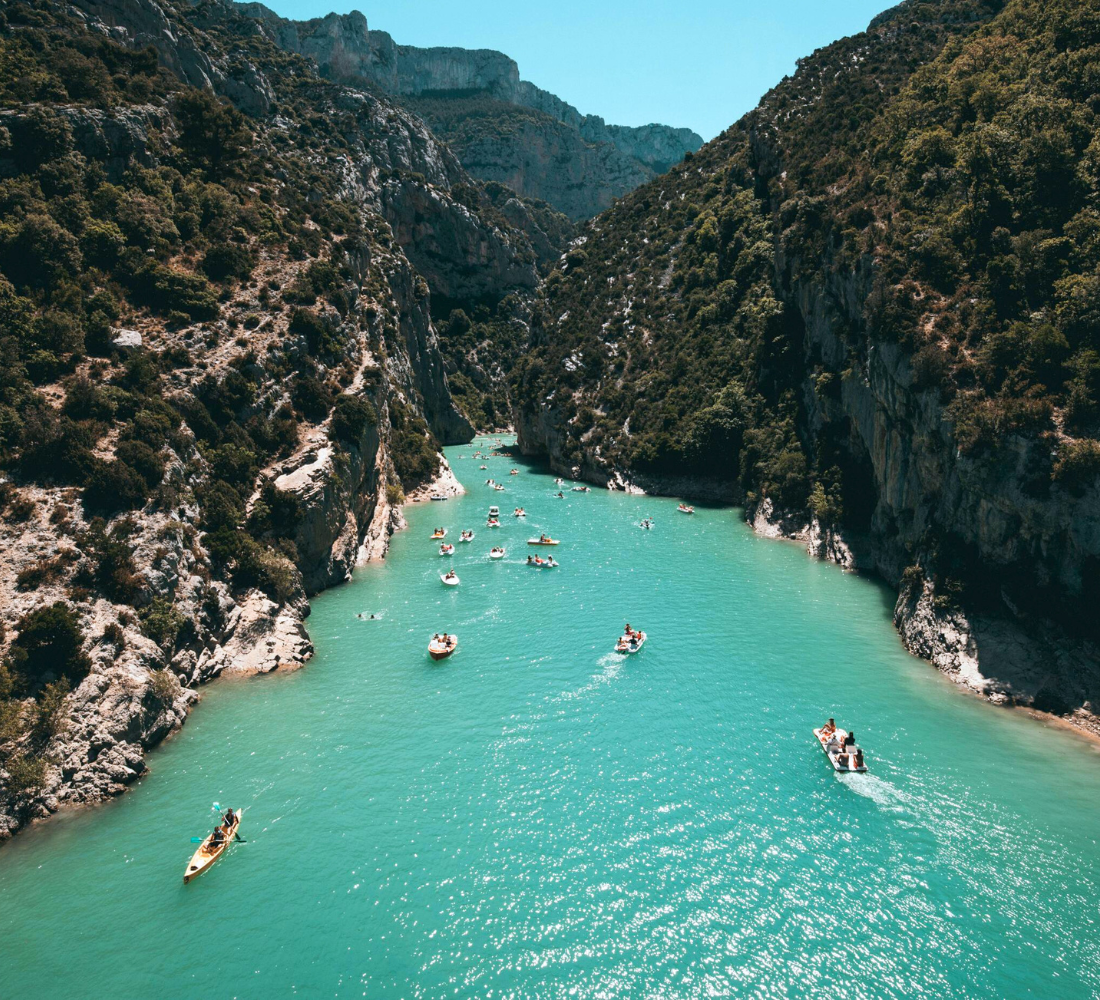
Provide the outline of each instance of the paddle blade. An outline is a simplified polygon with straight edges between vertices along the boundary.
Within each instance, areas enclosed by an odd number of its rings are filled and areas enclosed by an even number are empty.
[[[191,837],[190,840],[191,843],[202,843],[204,838],[199,837]]]

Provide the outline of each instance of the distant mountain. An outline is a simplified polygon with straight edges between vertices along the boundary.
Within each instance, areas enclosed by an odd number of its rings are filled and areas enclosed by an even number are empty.
[[[561,99],[520,78],[517,64],[501,52],[450,47],[424,48],[396,44],[386,32],[368,30],[367,18],[358,12],[304,21],[285,20],[260,3],[236,5],[270,26],[277,45],[314,60],[323,76],[349,83],[367,81],[419,114],[453,149],[468,172],[481,180],[502,182],[524,197],[542,200],[574,219],[588,218],[611,205],[612,201],[673,166],[702,145],[703,139],[689,129],[656,124],[637,127],[607,125],[601,117],[583,114]]]

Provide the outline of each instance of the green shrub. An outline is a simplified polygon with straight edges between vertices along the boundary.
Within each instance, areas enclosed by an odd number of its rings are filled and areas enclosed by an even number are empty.
[[[108,515],[123,510],[132,510],[142,508],[149,497],[149,486],[141,474],[125,462],[117,459],[110,462],[96,459],[87,480],[83,495],[85,509],[94,515]]]
[[[163,477],[165,465],[164,461],[156,451],[143,441],[135,440],[121,441],[116,449],[116,458],[135,471],[142,477],[147,488],[151,490],[160,484]]]
[[[16,672],[20,675],[26,689],[33,690],[50,681],[65,678],[71,683],[79,682],[90,670],[91,662],[82,649],[83,636],[80,626],[80,616],[61,602],[56,602],[50,606],[33,609],[16,623],[17,636],[12,644],[11,659]]]
[[[141,614],[141,632],[167,651],[172,649],[186,619],[170,600],[165,598],[156,598]]]
[[[250,276],[255,263],[254,256],[248,247],[233,243],[218,243],[207,251],[203,258],[202,269],[211,280],[224,281],[230,277],[244,281]]]
[[[1085,439],[1061,444],[1053,466],[1052,477],[1054,482],[1075,496],[1081,496],[1090,488],[1096,485],[1100,472],[1100,441]]]
[[[16,794],[23,792],[33,791],[41,787],[45,779],[47,764],[47,760],[25,752],[20,752],[3,760],[3,768],[9,774],[5,784],[9,793]]]
[[[357,445],[361,439],[365,428],[376,426],[378,419],[376,410],[370,401],[362,396],[341,392],[336,398],[332,413],[330,428],[330,437],[337,442],[348,445]]]
[[[42,744],[47,742],[66,728],[67,721],[64,715],[64,701],[71,689],[70,681],[64,677],[57,681],[47,684],[37,698],[32,710],[33,718],[31,726],[31,734],[33,739]]]

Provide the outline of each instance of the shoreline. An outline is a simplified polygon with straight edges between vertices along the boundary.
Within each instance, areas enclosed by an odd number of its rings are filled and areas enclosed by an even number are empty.
[[[658,478],[647,479],[644,487],[619,471],[608,473],[581,466],[571,471],[579,481],[585,481],[613,492],[701,501],[743,511],[742,519],[758,537],[800,545],[809,557],[837,564],[843,571],[867,573],[897,593],[893,621],[898,639],[909,654],[925,661],[959,688],[995,706],[1026,712],[1035,720],[1080,736],[1090,745],[1100,747],[1100,715],[1081,705],[1062,715],[1036,708],[1029,700],[1036,696],[1014,691],[1010,683],[980,671],[978,663],[976,632],[985,630],[996,640],[1011,641],[1013,634],[1027,635],[1009,622],[973,622],[959,609],[941,615],[935,608],[930,583],[916,599],[905,588],[893,588],[874,567],[862,563],[857,548],[839,532],[821,525],[816,519],[793,518],[776,511],[768,498],[754,506],[739,502],[728,492],[724,498],[711,482],[693,487],[690,477],[677,477],[669,489]],[[529,458],[545,458],[550,471],[563,474],[547,456],[524,455]]]
[[[202,702],[204,687],[222,678],[242,679],[264,674],[297,672],[313,657],[314,647],[306,624],[311,608],[306,597],[278,606],[260,591],[250,590],[234,601],[231,616],[218,639],[195,656],[190,685],[180,684],[176,698],[151,732],[142,734],[136,743],[119,738],[112,754],[102,753],[99,769],[92,761],[74,766],[65,762],[80,748],[73,733],[59,744],[61,757],[56,774],[33,794],[13,797],[0,812],[0,848],[17,834],[55,817],[97,806],[123,795],[149,773],[148,755],[183,729],[193,710]],[[402,512],[407,504],[425,502],[432,492],[454,497],[466,493],[441,452],[437,476],[413,490],[400,505],[389,504],[382,480],[372,516],[359,545],[353,568],[385,559],[393,533],[407,526]],[[115,714],[96,719],[93,728],[127,731],[131,725],[129,706],[120,704]],[[63,775],[66,767],[95,777],[104,770],[92,787],[73,795]],[[108,673],[88,675],[96,687],[110,693],[116,680]],[[321,589],[318,594],[351,579],[352,574]]]

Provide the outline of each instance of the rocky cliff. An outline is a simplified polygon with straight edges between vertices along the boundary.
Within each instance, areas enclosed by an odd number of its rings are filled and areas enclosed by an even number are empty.
[[[903,3],[860,34],[815,53],[741,121],[693,157],[591,222],[544,284],[532,324],[534,347],[513,375],[521,447],[548,456],[555,467],[605,484],[742,500],[758,530],[804,538],[815,553],[876,572],[899,589],[896,620],[907,646],[992,699],[1052,710],[1096,731],[1100,667],[1093,605],[1100,576],[1100,377],[1093,307],[1099,254],[1096,96],[1079,70],[1100,47],[1095,22],[1078,4],[992,1],[967,3]]]
[[[385,99],[320,78],[311,63],[272,44],[262,23],[226,5],[81,0],[77,3],[3,4],[1,56],[28,71],[0,80],[0,305],[5,371],[0,390],[0,840],[34,817],[115,794],[144,771],[144,752],[181,724],[202,683],[224,672],[263,672],[297,666],[309,658],[308,595],[347,579],[357,561],[383,554],[405,491],[431,480],[440,469],[438,443],[466,440],[473,430],[451,397],[431,301],[531,294],[544,233],[530,212],[489,197],[418,118]]]
[[[500,52],[449,47],[423,48],[396,44],[386,32],[368,30],[367,20],[359,11],[300,22],[283,19],[261,4],[243,4],[242,9],[261,20],[279,46],[311,58],[323,74],[336,80],[369,82],[421,114],[436,133],[453,148],[470,174],[483,180],[504,183],[523,196],[545,201],[574,219],[587,218],[610,205],[612,200],[665,170],[702,145],[702,139],[689,129],[653,124],[641,127],[609,126],[599,116],[583,115],[568,103],[520,78],[518,64]]]

